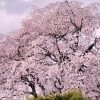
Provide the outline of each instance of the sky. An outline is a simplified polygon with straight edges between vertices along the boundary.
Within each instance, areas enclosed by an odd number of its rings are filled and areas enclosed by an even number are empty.
[[[56,2],[61,1],[66,1],[64,0],[0,0],[0,33],[2,34],[6,34],[14,31],[21,27],[21,23],[24,18],[28,15],[33,5],[35,5],[39,7],[45,7],[47,4]],[[92,2],[100,2],[100,0],[73,0],[76,1],[84,2],[85,5],[87,5],[91,3]],[[72,0],[67,0],[70,1]]]

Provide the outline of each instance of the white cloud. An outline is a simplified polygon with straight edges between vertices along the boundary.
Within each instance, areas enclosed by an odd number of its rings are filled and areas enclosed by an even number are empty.
[[[33,0],[25,0],[25,2],[31,2]]]
[[[23,19],[25,15],[15,15],[9,14],[5,11],[7,10],[0,10],[0,33],[4,34],[15,30],[19,28],[21,24],[20,24],[22,19]]]
[[[1,1],[0,4],[1,6],[5,6],[6,4],[6,2],[5,1]]]
[[[18,1],[27,2],[32,2],[32,0],[20,0]]]

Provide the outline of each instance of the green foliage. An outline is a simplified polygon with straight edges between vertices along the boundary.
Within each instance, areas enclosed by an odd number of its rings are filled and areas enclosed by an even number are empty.
[[[71,91],[67,93],[66,96],[68,100],[84,100],[85,99],[81,92],[77,91]]]
[[[58,94],[48,95],[47,97],[45,96],[39,96],[36,98],[32,97],[34,98],[30,99],[29,98],[25,100],[89,100],[91,99],[85,97],[85,95],[84,97],[80,91],[77,91],[73,90],[75,91],[70,91],[62,94]]]

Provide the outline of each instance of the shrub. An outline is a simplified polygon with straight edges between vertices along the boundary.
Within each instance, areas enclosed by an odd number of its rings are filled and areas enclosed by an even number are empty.
[[[30,99],[29,98],[25,100],[92,100],[90,98],[86,98],[85,95],[84,97],[81,91],[71,90],[73,91],[69,91],[61,94],[56,94],[45,96],[39,96],[36,98],[32,97],[34,98]]]

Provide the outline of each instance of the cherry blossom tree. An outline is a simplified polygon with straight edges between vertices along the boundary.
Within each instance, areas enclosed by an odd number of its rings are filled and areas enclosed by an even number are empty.
[[[90,93],[96,94],[91,90],[96,87],[95,86],[97,87],[96,81],[99,81],[100,74],[98,71],[100,70],[99,67],[99,54],[96,52],[98,51],[100,46],[96,44],[99,44],[99,39],[100,38],[96,37],[95,30],[97,27],[99,23],[96,18],[98,14],[98,13],[91,12],[91,10],[97,10],[93,8],[95,7],[90,8],[88,7],[83,8],[80,3],[76,2],[70,2],[70,4],[67,0],[63,3],[59,3],[56,5],[54,10],[52,11],[53,7],[48,13],[46,9],[50,7],[49,6],[43,9],[38,9],[39,8],[35,9],[32,14],[32,19],[29,19],[29,23],[28,24],[28,19],[26,25],[24,22],[24,27],[28,29],[27,31],[31,32],[35,30],[39,33],[37,38],[32,42],[33,52],[33,61],[37,62],[37,66],[42,67],[48,66],[47,70],[42,72],[41,74],[39,70],[39,75],[44,77],[38,77],[38,81],[43,85],[38,86],[41,88],[44,95],[49,92],[60,92],[60,93],[64,91],[69,89],[69,87],[83,89],[88,95],[88,91]],[[37,79],[36,77],[34,81],[37,85],[38,84]],[[91,79],[90,76],[94,76]],[[91,64],[92,60],[94,62]],[[98,64],[94,65],[94,63]],[[30,71],[30,75],[32,74]],[[98,94],[100,95],[99,91]],[[45,83],[43,81],[44,79]],[[94,69],[95,71],[92,70]],[[94,75],[96,74],[97,76]],[[33,77],[32,75],[31,78]]]
[[[92,97],[94,100],[96,97],[100,97],[100,37],[97,37],[95,30],[100,27],[100,22],[99,20],[100,12],[97,11],[100,9],[100,3],[95,3],[85,7],[82,6],[82,3],[78,2],[68,2],[67,0],[64,2],[60,2],[48,5],[44,8],[40,8],[36,7],[32,9],[31,15],[23,21],[23,25],[21,29],[7,37],[3,43],[0,42],[0,76],[1,74],[0,81],[0,85],[2,97],[0,99],[2,100],[5,98],[9,100],[16,98],[23,97],[28,94],[34,95],[35,98],[39,94],[43,95],[47,95],[51,93],[57,93],[57,92],[61,93],[68,90],[72,88],[77,88],[85,92],[87,96]],[[6,90],[6,92],[3,91]]]

